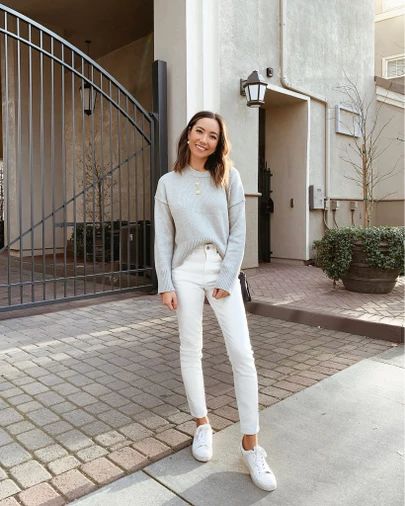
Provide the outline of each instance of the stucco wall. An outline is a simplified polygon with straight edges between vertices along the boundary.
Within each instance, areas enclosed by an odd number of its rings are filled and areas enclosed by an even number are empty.
[[[320,184],[326,191],[326,181],[330,181],[328,197],[338,196],[349,199],[358,194],[354,184],[342,177],[341,150],[348,146],[352,138],[334,133],[335,105],[346,101],[338,87],[345,83],[345,74],[356,83],[362,95],[371,97],[374,92],[374,17],[373,0],[337,0],[332,4],[323,0],[249,0],[224,0],[220,2],[192,0],[174,0],[170,10],[164,0],[155,0],[155,57],[168,61],[169,83],[169,148],[172,154],[175,140],[185,122],[196,110],[204,108],[217,108],[227,121],[232,143],[232,158],[241,175],[247,193],[257,193],[258,177],[258,111],[247,108],[245,98],[239,94],[239,80],[247,78],[251,71],[258,70],[264,75],[267,67],[273,67],[274,77],[265,79],[268,83],[282,88],[287,85],[304,95],[316,94],[327,98],[327,108],[321,100],[311,99],[309,126],[310,136],[308,176],[302,188],[303,181],[292,181],[293,189],[307,196],[308,184]],[[306,225],[307,245],[295,253],[294,257],[303,259],[313,240],[321,237],[324,231],[322,211],[312,211]],[[256,206],[250,203],[247,210],[248,224],[248,242],[256,241],[257,231]],[[257,266],[257,255],[251,245],[245,256],[245,266]],[[291,136],[289,148],[294,156],[300,157],[300,137]],[[219,96],[204,94],[203,89],[214,84],[218,86]],[[290,213],[286,210],[279,220],[286,228],[290,222]],[[218,40],[218,56],[206,41]],[[325,139],[325,123],[330,126],[329,139]],[[280,6],[283,2],[285,18],[280,17]],[[301,214],[307,215],[308,207],[302,207]],[[206,23],[207,19],[215,19],[217,14],[216,23]],[[203,71],[210,68],[211,76]],[[283,40],[280,31],[283,22]],[[300,204],[307,206],[307,199]],[[283,114],[289,115],[287,107]],[[285,121],[281,112],[280,121]],[[331,147],[326,153],[326,144]]]

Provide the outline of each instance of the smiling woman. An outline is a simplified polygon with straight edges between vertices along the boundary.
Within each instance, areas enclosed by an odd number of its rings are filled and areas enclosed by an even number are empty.
[[[180,358],[182,375],[190,410],[196,422],[196,430],[192,447],[192,454],[196,460],[206,462],[212,458],[212,431],[208,417],[201,360],[202,354],[202,323],[204,299],[207,298],[216,315],[222,331],[233,370],[241,431],[243,435],[240,451],[255,484],[261,488],[268,491],[276,489],[276,479],[267,464],[265,451],[257,444],[257,433],[259,429],[257,376],[238,275],[243,258],[245,242],[245,198],[242,184],[238,171],[230,165],[229,155],[230,147],[224,121],[220,115],[207,111],[202,111],[193,116],[181,134],[178,145],[178,155],[173,171],[160,178],[155,197],[155,265],[163,304],[177,312],[180,341]]]

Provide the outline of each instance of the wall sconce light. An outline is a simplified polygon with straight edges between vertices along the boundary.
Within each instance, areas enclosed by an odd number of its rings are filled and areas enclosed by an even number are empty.
[[[95,108],[97,96],[97,93],[93,86],[86,80],[81,87],[80,85],[80,92],[83,108],[84,113],[87,115],[91,115]],[[87,54],[89,57],[89,48],[91,41],[86,40],[87,48]],[[87,77],[90,78],[90,74],[89,69],[90,64],[87,62]]]
[[[263,77],[259,73],[258,71],[253,71],[249,76],[247,80],[240,79],[240,93],[242,96],[246,96],[247,102],[247,107],[259,107],[264,105],[264,98],[267,87],[267,84]]]

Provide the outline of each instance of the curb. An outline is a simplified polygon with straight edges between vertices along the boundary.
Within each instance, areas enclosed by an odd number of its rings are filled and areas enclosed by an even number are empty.
[[[301,309],[297,307],[291,306],[286,307],[273,305],[268,303],[256,301],[246,303],[246,309],[249,313],[276,318],[283,320],[334,330],[346,332],[397,343],[404,343],[404,326],[374,322],[346,317],[320,313]]]

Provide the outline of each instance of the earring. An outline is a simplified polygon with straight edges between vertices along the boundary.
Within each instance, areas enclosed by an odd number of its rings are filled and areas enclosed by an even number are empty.
[[[187,140],[187,144],[189,144],[189,140]]]

